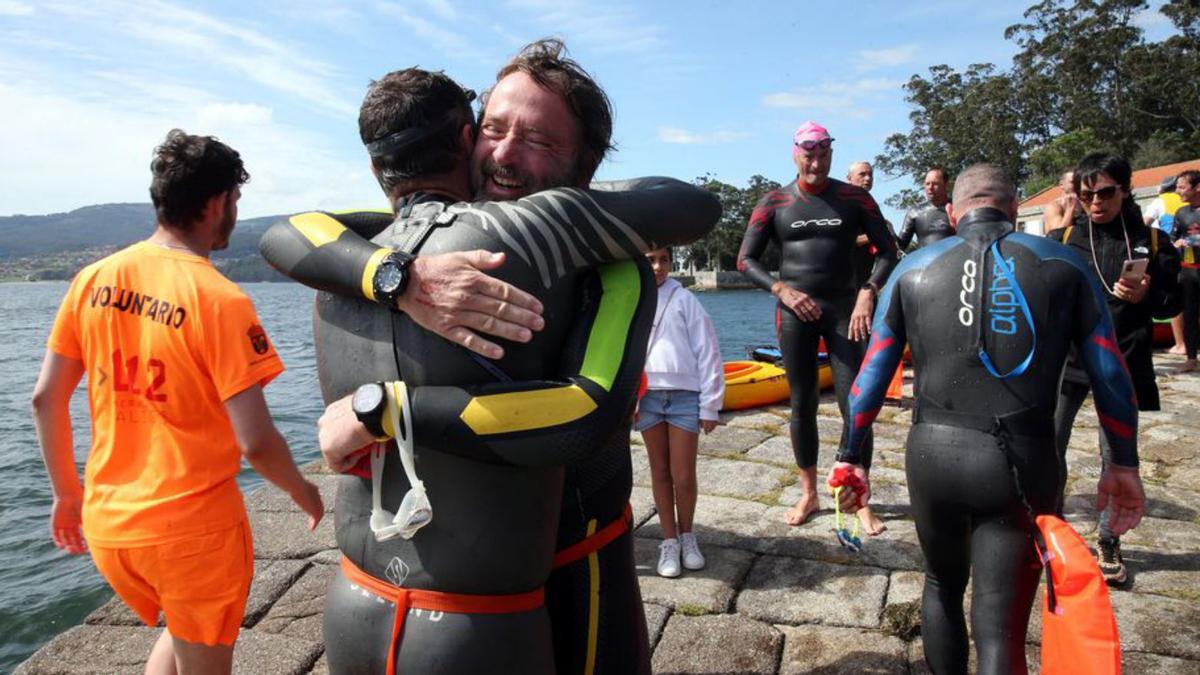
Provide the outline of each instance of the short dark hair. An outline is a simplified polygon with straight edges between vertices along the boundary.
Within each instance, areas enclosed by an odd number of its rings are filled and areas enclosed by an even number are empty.
[[[613,124],[611,103],[602,88],[578,63],[567,57],[566,45],[559,39],[547,38],[526,45],[497,72],[496,82],[515,72],[524,72],[541,86],[561,96],[579,123],[581,135],[581,149],[574,169],[575,179],[590,180],[608,152],[614,148],[611,142]],[[480,115],[481,120],[486,111],[490,89],[482,95]]]
[[[152,179],[150,194],[159,222],[187,230],[202,217],[205,206],[212,197],[231,191],[250,180],[239,153],[212,136],[191,135],[179,129],[172,129],[162,144],[156,147],[151,165]]]
[[[462,160],[462,126],[475,123],[470,105],[475,93],[464,88],[441,71],[427,71],[414,67],[389,73],[371,83],[361,106],[358,120],[360,137],[371,156],[381,186],[389,196],[398,184],[420,176],[441,174],[453,170]]]
[[[1101,173],[1106,174],[1129,194],[1131,190],[1132,169],[1128,161],[1119,156],[1102,152],[1095,152],[1085,156],[1076,167],[1073,179],[1073,186],[1077,193],[1083,183],[1093,183]]]
[[[935,165],[928,168],[926,172],[926,176],[927,175],[932,172],[937,172],[941,174],[943,181],[948,181],[949,180],[946,172],[944,168],[940,166]]]
[[[1186,179],[1189,185],[1193,188],[1200,187],[1200,170],[1186,170],[1179,173],[1176,177],[1176,181],[1181,178]]]

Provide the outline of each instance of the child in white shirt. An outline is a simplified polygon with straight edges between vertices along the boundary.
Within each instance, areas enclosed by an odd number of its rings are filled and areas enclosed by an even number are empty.
[[[639,404],[635,428],[642,433],[649,459],[653,494],[663,534],[657,571],[663,577],[679,577],[681,566],[693,570],[703,569],[705,562],[692,531],[693,519],[697,499],[696,464],[699,431],[710,432],[715,428],[724,394],[724,373],[713,322],[695,297],[669,276],[672,250],[665,248],[647,253],[658,285],[658,306],[648,344],[645,368],[648,389]]]

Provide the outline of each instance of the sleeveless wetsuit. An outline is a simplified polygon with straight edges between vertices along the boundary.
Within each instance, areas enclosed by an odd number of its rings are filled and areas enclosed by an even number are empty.
[[[539,297],[545,308],[546,327],[528,344],[505,344],[506,358],[489,362],[417,327],[408,317],[360,300],[319,293],[317,310],[318,368],[327,402],[339,398],[364,381],[404,379],[411,397],[418,466],[437,516],[411,540],[376,542],[369,528],[370,482],[353,476],[340,479],[337,513],[337,542],[349,562],[368,576],[408,589],[525,599],[546,585],[556,553],[598,530],[619,534],[611,543],[555,570],[544,606],[507,613],[408,612],[395,660],[399,670],[410,672],[571,672],[573,662],[594,661],[598,672],[649,672],[649,653],[626,516],[631,481],[628,418],[640,373],[655,300],[653,277],[639,254],[645,249],[695,239],[714,224],[721,208],[707,192],[675,181],[658,179],[625,185],[643,188],[625,192],[554,190],[515,202],[452,206],[410,198],[395,225],[390,214],[301,214],[271,228],[261,245],[268,260],[293,278],[347,295],[363,295],[381,250],[357,235],[378,233],[375,242],[400,249],[417,231],[422,255],[479,248],[508,252],[507,263],[493,274]],[[389,656],[397,609],[363,591],[350,573],[334,580],[325,613],[327,650],[333,670],[382,670]],[[409,487],[399,465],[387,464],[384,475],[384,507],[393,508]],[[568,476],[586,468],[581,484],[564,488],[564,464],[573,464]],[[596,270],[593,265],[634,257]],[[565,591],[580,597],[558,598]]]
[[[919,540],[926,560],[922,612],[922,632],[927,662],[936,673],[967,673],[967,634],[962,599],[969,578],[973,578],[972,624],[980,674],[1025,672],[1025,633],[1040,571],[1031,540],[1029,510],[1039,514],[1054,512],[1058,475],[1053,419],[1059,381],[1071,346],[1076,347],[1093,386],[1099,418],[1111,450],[1108,461],[1121,466],[1137,467],[1137,414],[1130,377],[1123,364],[1101,290],[1088,273],[1084,261],[1067,248],[1045,238],[1016,233],[1001,211],[982,207],[960,219],[958,234],[904,257],[881,295],[867,355],[849,403],[855,424],[839,460],[858,463],[870,427],[883,402],[887,385],[908,343],[916,372],[914,423],[907,439],[906,474]],[[1000,272],[992,244],[998,241],[1000,256],[1011,265],[1015,286]],[[1035,333],[1022,309],[1018,286],[1028,306]],[[981,348],[996,374],[987,370]]]
[[[918,249],[954,235],[955,230],[945,209],[945,205],[938,207],[931,203],[927,203],[922,206],[912,208],[906,213],[898,239],[899,250],[906,251],[915,234]]]
[[[819,340],[824,337],[833,368],[835,392],[843,422],[843,444],[847,425],[846,397],[862,359],[865,345],[848,338],[848,324],[858,288],[853,262],[856,236],[865,232],[879,253],[869,282],[881,289],[896,261],[896,244],[875,201],[864,189],[831,179],[811,193],[798,180],[763,197],[753,211],[738,256],[738,269],[757,286],[769,290],[776,280],[759,260],[771,240],[780,248],[780,279],[791,287],[809,294],[822,310],[820,320],[804,322],[780,303],[776,310],[777,335],[790,388],[792,447],[797,464],[802,470],[816,465],[818,450],[816,412],[819,401],[817,352]]]

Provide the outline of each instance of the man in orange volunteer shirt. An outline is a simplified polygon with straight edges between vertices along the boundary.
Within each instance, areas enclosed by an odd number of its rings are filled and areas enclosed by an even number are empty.
[[[261,388],[284,370],[246,295],[212,266],[209,253],[226,247],[235,224],[240,187],[249,177],[237,152],[215,139],[172,130],[154,155],[150,191],[158,222],[152,236],[85,268],[74,278],[59,310],[33,397],[34,418],[53,492],[51,532],[55,545],[75,555],[89,551],[102,576],[147,625],[155,625],[161,610],[168,626],[149,654],[146,673],[229,673],[253,570],[253,548],[246,511],[236,480],[242,455],[263,476],[290,495],[315,528],[324,511],[317,488],[299,473],[285,441],[273,424]],[[93,436],[82,486],[75,466],[69,400],[86,371]]]

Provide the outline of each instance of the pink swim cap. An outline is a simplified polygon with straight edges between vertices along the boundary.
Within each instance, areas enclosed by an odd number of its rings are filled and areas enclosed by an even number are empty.
[[[826,128],[815,122],[811,121],[805,121],[796,131],[793,137],[794,144],[797,145],[803,141],[818,141],[826,139],[832,140],[829,133]]]

